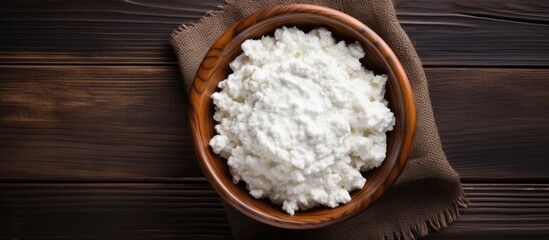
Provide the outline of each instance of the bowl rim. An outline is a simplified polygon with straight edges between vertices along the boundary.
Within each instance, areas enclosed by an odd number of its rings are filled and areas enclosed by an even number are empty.
[[[365,210],[380,198],[399,177],[407,161],[411,151],[416,122],[416,108],[411,86],[405,70],[392,50],[383,39],[366,25],[353,17],[340,11],[330,8],[312,4],[285,4],[271,7],[258,11],[236,22],[221,35],[207,52],[195,76],[189,96],[189,118],[194,148],[200,166],[207,179],[224,201],[240,212],[253,219],[269,225],[291,229],[310,229],[325,226],[351,217]],[[397,161],[393,167],[396,174],[391,174],[382,181],[383,187],[376,187],[373,192],[381,194],[373,194],[371,204],[365,207],[355,209],[334,219],[329,219],[318,221],[297,221],[288,214],[288,218],[277,218],[263,214],[259,214],[231,193],[217,175],[213,174],[213,170],[205,151],[212,151],[209,146],[203,147],[198,144],[203,140],[198,131],[200,127],[197,111],[192,110],[203,106],[198,99],[203,98],[202,93],[204,78],[198,75],[201,69],[207,69],[212,65],[210,55],[223,50],[227,42],[240,32],[267,19],[281,15],[297,13],[317,14],[340,21],[356,30],[367,39],[381,52],[394,74],[402,93],[404,113],[404,128],[403,139],[397,157]]]

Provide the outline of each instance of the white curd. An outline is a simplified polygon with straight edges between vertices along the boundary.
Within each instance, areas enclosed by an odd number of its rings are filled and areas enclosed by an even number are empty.
[[[380,166],[386,155],[386,132],[392,130],[395,120],[384,98],[386,75],[376,75],[362,66],[359,60],[365,55],[359,42],[347,45],[343,42],[336,42],[329,31],[323,28],[318,28],[306,33],[294,27],[290,28],[283,27],[276,30],[274,37],[267,36],[257,40],[247,40],[241,45],[243,53],[230,63],[233,73],[218,84],[221,91],[213,94],[217,135],[211,139],[210,144],[214,152],[227,159],[235,183],[244,180],[251,195],[256,198],[267,198],[277,204],[282,204],[282,209],[293,215],[295,211],[308,209],[318,205],[333,207],[350,201],[350,191],[362,188],[366,181],[360,172]]]

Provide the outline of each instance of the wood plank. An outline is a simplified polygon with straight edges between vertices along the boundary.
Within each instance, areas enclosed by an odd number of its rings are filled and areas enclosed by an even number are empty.
[[[424,65],[431,66],[447,66],[451,65],[472,66],[503,66],[507,65],[520,66],[549,66],[549,60],[549,2],[544,0],[525,1],[517,0],[480,0],[397,0],[399,3],[396,9],[399,20],[410,37],[416,48]]]
[[[549,185],[545,184],[526,185],[498,184],[465,184],[464,189],[471,203],[469,207],[460,209],[460,219],[452,224],[448,228],[424,238],[430,240],[441,239],[546,239],[549,234]]]
[[[427,74],[436,122],[440,132],[444,150],[450,162],[464,180],[468,181],[482,179],[500,179],[504,178],[520,180],[535,179],[548,179],[549,165],[546,160],[549,153],[549,82],[547,78],[549,74],[549,69],[490,69],[468,68],[432,68],[426,70]]]
[[[86,64],[175,64],[175,58],[168,44],[169,34],[180,24],[195,21],[204,15],[207,11],[215,9],[223,0],[170,1],[166,0],[144,1],[111,1],[103,0],[79,2],[67,0],[48,2],[31,0],[19,1],[12,0],[0,2],[0,14],[2,21],[0,28],[0,63],[49,64],[71,63]],[[480,2],[475,0],[396,0],[399,19],[414,43],[424,64],[431,66],[449,65],[532,66],[549,66],[549,3],[544,0],[523,1],[519,0],[507,0],[504,5],[498,0],[488,0]]]
[[[195,161],[188,124],[186,95],[176,67],[62,67],[58,66],[32,67],[9,66],[0,68],[0,155],[0,179],[53,179],[57,180],[102,179],[148,179],[193,177],[202,176]]]
[[[168,41],[170,33],[181,24],[195,21],[225,1],[221,0],[207,0],[173,1],[164,0],[148,1],[111,1],[107,0],[77,1],[66,0],[50,2],[28,0],[26,1],[0,1],[0,14],[3,22],[0,26],[0,63],[44,63],[51,64],[68,63],[91,64],[97,63],[102,64],[175,64],[176,60]]]
[[[230,231],[222,204],[214,191],[207,184],[203,183],[159,184],[54,184],[0,184],[0,238],[5,239],[226,239]]]
[[[199,178],[203,176],[196,162],[188,129],[186,97],[175,66],[136,67],[74,66],[2,66],[0,73],[0,179],[11,180],[15,179],[96,181],[123,180],[153,180]],[[549,150],[549,95],[549,69],[527,69],[429,68],[427,72],[436,120],[441,133],[444,148],[451,163],[466,182],[482,179],[534,181],[548,178],[549,162],[545,161]]]
[[[77,183],[70,184],[40,183],[0,183],[0,224],[0,237],[12,239],[83,239],[111,239],[115,238],[164,239],[227,239],[230,231],[220,199],[206,182],[176,182],[155,184]],[[549,234],[549,184],[529,185],[466,184],[465,190],[472,203],[468,209],[460,209],[461,218],[447,229],[431,235],[426,239],[514,239],[518,237],[527,237],[531,239],[542,239]]]

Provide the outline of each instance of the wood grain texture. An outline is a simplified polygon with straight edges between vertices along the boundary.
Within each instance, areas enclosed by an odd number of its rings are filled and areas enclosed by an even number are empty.
[[[186,97],[175,65],[176,61],[168,42],[169,34],[180,24],[195,21],[224,0],[96,0],[70,1],[0,0],[0,95],[0,239],[227,239],[230,232],[219,197],[204,181],[178,181],[182,179],[203,178],[195,159],[188,130]],[[427,68],[435,115],[445,150],[451,163],[466,181],[497,181],[548,182],[549,163],[544,160],[549,152],[547,98],[549,69],[500,69],[458,68],[464,66],[525,67],[532,66],[549,67],[549,2],[542,0],[440,0],[396,0],[398,18],[414,43],[425,66],[455,68]],[[472,203],[470,208],[461,210],[461,219],[446,229],[428,236],[427,239],[546,239],[549,234],[549,184],[465,184],[465,190]],[[92,183],[111,181],[127,182],[145,181],[141,183]],[[144,65],[129,67],[105,67],[109,65]],[[58,64],[75,64],[64,67]]]
[[[155,180],[203,177],[193,153],[190,136],[185,92],[175,67],[131,67],[77,66],[70,67],[48,66],[2,66],[0,70],[0,169],[0,179],[71,180]],[[488,69],[474,68],[468,69],[454,68],[448,69],[428,68],[427,73],[435,116],[441,135],[444,148],[451,164],[465,180],[491,179],[531,181],[548,178],[549,162],[545,161],[549,151],[548,115],[549,69]]]
[[[267,8],[248,16],[230,27],[210,48],[199,67],[190,91],[189,102],[190,128],[198,161],[206,177],[222,198],[245,215],[265,224],[288,229],[312,229],[330,225],[356,215],[376,202],[398,178],[405,166],[411,150],[416,123],[416,109],[411,86],[405,71],[395,54],[382,38],[358,20],[342,12],[330,8],[307,4],[289,4]],[[349,202],[337,208],[317,208],[306,211],[297,211],[292,216],[280,210],[280,206],[273,204],[269,201],[259,200],[251,196],[246,186],[234,184],[227,161],[213,152],[209,144],[215,133],[214,127],[217,123],[213,119],[214,104],[211,96],[218,89],[219,83],[231,73],[229,63],[242,53],[241,46],[244,41],[273,33],[276,29],[285,25],[295,25],[301,28],[314,28],[323,26],[339,37],[338,42],[344,38],[357,40],[364,48],[365,56],[361,64],[366,68],[373,69],[387,74],[386,96],[389,102],[388,106],[395,115],[395,125],[387,136],[387,156],[380,166],[367,172],[368,180],[363,187],[354,191]],[[284,167],[285,165],[275,165],[275,167]]]
[[[176,67],[35,67],[5,66],[0,69],[0,179],[37,179],[82,180],[174,178],[201,176],[195,160],[188,128],[186,99],[185,92]]]
[[[110,1],[106,0],[90,1],[75,1],[65,0],[50,2],[32,0],[10,1],[0,1],[0,63],[30,63],[51,64],[68,63],[93,64],[175,64],[175,58],[168,44],[169,34],[180,24],[195,21],[204,15],[207,11],[215,9],[224,0],[200,0]],[[431,66],[436,65],[549,66],[549,3],[544,0],[523,1],[519,0],[506,0],[504,4],[498,0],[477,1],[473,0],[396,0],[399,20],[415,44],[420,56],[425,64]]]
[[[36,63],[57,64],[61,63],[98,64],[155,64],[176,63],[175,56],[168,43],[169,34],[182,23],[189,23],[197,20],[208,11],[216,8],[224,0],[162,0],[150,1],[142,0],[130,1],[92,0],[76,1],[66,0],[50,2],[31,0],[21,1],[0,1],[0,14],[2,21],[0,28],[0,63]]]
[[[398,4],[396,9],[399,20],[415,45],[424,65],[429,66],[441,65],[482,66],[503,66],[507,65],[520,66],[549,66],[549,2],[544,0],[525,1],[519,0],[479,0],[397,0]]]
[[[465,184],[464,188],[467,196],[471,202],[469,208],[460,209],[461,216],[459,220],[450,225],[448,229],[444,229],[425,238],[430,240],[441,239],[546,239],[549,234],[549,185],[545,184],[524,185],[516,184]]]
[[[440,132],[444,149],[450,162],[464,180],[482,180],[508,178],[508,180],[547,179],[549,171],[547,160],[549,149],[549,69],[521,69],[437,68],[427,70],[432,101],[436,122]]]
[[[23,183],[9,184],[0,184],[0,239],[226,239],[230,232],[222,204],[214,191],[207,184],[203,183],[162,184],[30,184]]]
[[[40,183],[0,183],[0,238],[13,239],[103,239],[107,238],[140,239],[227,239],[230,233],[226,217],[219,196],[204,182],[176,182],[161,184],[98,184],[92,183],[70,184]],[[525,185],[491,184],[465,184],[465,191],[472,203],[468,209],[460,209],[461,218],[447,229],[431,235],[426,239],[544,239],[549,233],[549,186],[545,184]]]

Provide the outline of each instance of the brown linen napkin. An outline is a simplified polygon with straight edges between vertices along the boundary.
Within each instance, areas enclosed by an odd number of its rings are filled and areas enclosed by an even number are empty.
[[[176,53],[185,85],[189,91],[196,72],[205,54],[217,39],[235,22],[255,12],[275,5],[294,3],[310,3],[330,7],[344,12],[360,20],[380,35],[398,56],[411,82],[417,107],[417,124],[413,147],[408,163],[397,181],[378,202],[368,209],[354,217],[324,228],[309,230],[287,230],[269,226],[258,222],[247,217],[226,204],[226,210],[234,239],[401,239],[415,239],[427,235],[429,227],[436,230],[443,228],[458,217],[458,205],[465,206],[468,202],[462,190],[459,177],[449,164],[442,149],[438,132],[434,119],[425,74],[420,61],[410,40],[398,23],[391,0],[355,0],[343,1],[321,0],[292,1],[286,0],[228,0],[226,5],[216,11],[210,12],[198,22],[190,25],[183,25],[172,34],[171,44]]]

